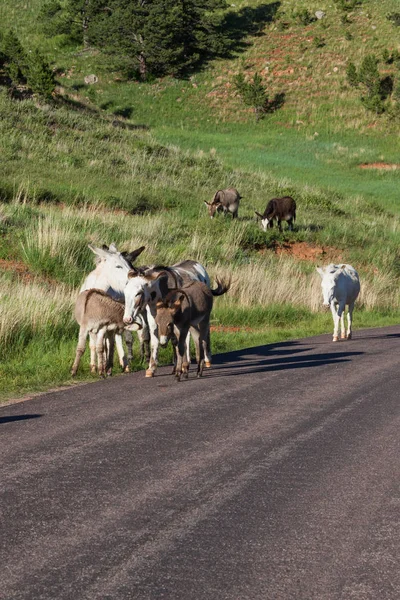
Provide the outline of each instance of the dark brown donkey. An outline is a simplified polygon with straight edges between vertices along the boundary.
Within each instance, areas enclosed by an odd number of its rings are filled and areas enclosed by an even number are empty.
[[[217,278],[217,289],[213,290],[203,283],[198,281],[194,281],[184,287],[172,290],[167,294],[166,298],[156,304],[157,311],[156,320],[158,328],[158,333],[161,346],[165,347],[170,339],[176,349],[176,367],[175,372],[176,378],[180,381],[182,374],[184,378],[188,378],[189,363],[187,358],[186,345],[187,335],[190,329],[195,345],[198,377],[202,376],[204,365],[204,354],[209,342],[210,315],[213,305],[214,296],[221,296],[230,289],[230,280],[225,282]]]
[[[281,221],[287,221],[289,229],[293,230],[293,222],[296,218],[296,203],[292,197],[287,196],[280,198],[274,198],[269,201],[263,215],[255,210],[256,215],[261,218],[263,230],[266,231],[267,227],[272,228],[273,226],[273,220],[276,219],[280,231],[282,231]]]

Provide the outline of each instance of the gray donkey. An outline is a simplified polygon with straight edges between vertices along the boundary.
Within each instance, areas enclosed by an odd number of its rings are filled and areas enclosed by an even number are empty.
[[[216,212],[223,211],[225,216],[228,212],[232,214],[232,218],[237,218],[238,216],[239,203],[241,198],[242,198],[238,191],[234,188],[229,188],[222,190],[218,190],[215,194],[213,199],[211,203],[204,201],[208,209],[209,216],[213,218]]]
[[[158,332],[161,346],[166,347],[170,338],[176,350],[176,364],[175,375],[179,382],[182,376],[188,378],[189,364],[186,351],[186,343],[187,335],[190,329],[195,345],[197,366],[197,377],[202,376],[204,365],[204,357],[209,345],[210,327],[210,316],[213,305],[214,296],[221,296],[229,290],[232,281],[225,281],[217,279],[217,289],[213,290],[203,283],[198,281],[194,281],[183,287],[170,291],[165,298],[156,304],[157,312],[155,319],[158,327]]]

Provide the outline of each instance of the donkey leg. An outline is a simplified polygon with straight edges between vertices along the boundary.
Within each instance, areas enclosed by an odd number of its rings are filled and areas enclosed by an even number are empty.
[[[335,325],[334,340],[332,341],[338,341],[339,333],[339,329],[341,322],[343,326],[344,321],[344,316],[343,316],[345,308],[345,303],[341,302],[338,307],[337,309]]]
[[[97,340],[96,347],[98,362],[98,372],[100,376],[105,377],[105,367],[106,363],[105,359],[104,342],[104,338],[106,333],[106,329],[100,329],[97,334]]]
[[[79,333],[78,343],[77,346],[75,359],[71,370],[71,374],[73,377],[76,375],[81,357],[85,350],[86,345],[87,331],[81,327]]]
[[[158,351],[159,345],[158,332],[158,328],[154,318],[150,311],[148,313],[148,321],[150,333],[151,345],[151,354],[148,368],[146,371],[146,377],[153,377],[158,363]]]
[[[197,377],[200,377],[202,374],[202,363],[204,363],[204,354],[201,342],[201,337],[199,328],[195,327],[191,327],[190,331],[192,335],[195,346],[196,359],[197,367]]]
[[[90,339],[89,345],[90,347],[90,369],[91,373],[95,374],[96,372],[96,334],[92,332],[91,331],[89,335]]]
[[[339,318],[336,308],[335,304],[333,301],[330,306],[334,323],[333,342],[337,342],[338,340]]]
[[[202,341],[203,350],[204,352],[205,365],[206,369],[211,367],[212,358],[211,349],[210,328],[208,323],[208,329],[207,333]]]
[[[110,331],[111,332],[106,332],[105,337],[106,359],[106,370],[107,376],[112,376],[112,371],[114,359],[114,345],[115,339],[114,332]]]
[[[340,318],[341,325],[340,326],[341,334],[341,338],[342,340],[346,339],[345,320],[345,310],[343,310],[343,311]]]
[[[133,359],[133,336],[131,331],[125,330],[124,335],[126,345],[127,349],[127,364],[129,365],[130,363]],[[120,361],[121,367],[123,366]],[[117,352],[118,350],[118,345],[117,347]]]
[[[347,338],[348,340],[352,339],[352,316],[354,308],[354,302],[350,304],[349,303],[347,318],[347,326],[348,324],[347,331]]]
[[[143,328],[137,331],[140,347],[140,359],[141,363],[150,360],[150,333],[147,318],[146,312],[142,312],[137,315],[137,319],[140,320],[142,327]]]
[[[186,346],[186,332],[181,334],[178,341],[177,350],[177,363],[176,372],[175,376],[178,381],[181,381],[182,374],[186,379],[188,375],[187,367]]]
[[[205,352],[207,348],[207,338],[209,340],[210,330],[209,323],[209,319],[206,319],[199,324],[200,339],[199,340],[199,352],[198,373],[198,377],[202,377],[205,362],[204,357],[205,359]]]
[[[118,333],[119,334],[115,334],[115,342],[117,349],[119,360],[120,365],[123,372],[128,372],[130,371],[129,367],[129,363],[123,346],[123,342],[122,335]],[[132,337],[131,340],[132,342]]]
[[[190,330],[189,330],[186,336],[186,362],[188,366],[188,370],[189,370],[191,362],[190,340]]]

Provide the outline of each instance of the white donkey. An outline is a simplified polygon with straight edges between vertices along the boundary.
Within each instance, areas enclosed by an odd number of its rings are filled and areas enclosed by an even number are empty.
[[[345,264],[337,265],[331,264],[323,268],[317,267],[317,270],[321,277],[321,283],[323,295],[323,305],[331,308],[334,324],[333,342],[338,341],[339,331],[339,324],[341,324],[341,339],[351,339],[352,335],[352,315],[355,303],[360,291],[360,283],[358,273],[351,265]],[[348,305],[347,323],[348,325],[346,334],[344,319],[345,305]]]
[[[149,365],[146,371],[146,377],[153,377],[158,363],[158,355],[159,341],[157,324],[155,319],[157,314],[157,302],[163,299],[171,289],[179,288],[191,281],[200,281],[210,287],[210,279],[203,265],[195,261],[187,260],[176,264],[171,267],[153,267],[146,270],[140,269],[133,269],[129,274],[129,280],[125,290],[125,306],[124,323],[128,325],[132,323],[146,306],[151,342],[151,353]],[[210,342],[208,338],[205,353],[205,363],[207,367],[211,366]],[[187,340],[186,348],[189,356],[189,340]]]
[[[128,280],[128,274],[132,268],[132,264],[144,249],[144,245],[131,253],[120,253],[114,244],[100,248],[95,247],[89,244],[89,247],[96,256],[97,267],[86,277],[80,289],[80,293],[89,289],[101,289],[115,300],[125,301],[124,290]],[[129,362],[132,358],[132,333],[126,330],[125,334],[128,350],[128,357],[126,357],[123,345],[121,333],[115,333],[115,342],[121,367],[124,371],[129,372]],[[144,351],[147,359],[149,355],[149,335],[147,323],[139,314],[138,319],[143,328],[138,333],[142,355]],[[96,334],[90,332],[90,364],[92,372],[96,372]],[[113,354],[114,336],[110,335],[106,341],[111,345],[108,349],[107,371],[111,374]]]

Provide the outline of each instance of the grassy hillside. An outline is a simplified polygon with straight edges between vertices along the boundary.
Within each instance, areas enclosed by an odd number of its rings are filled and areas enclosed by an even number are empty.
[[[46,105],[33,98],[15,102],[0,92],[1,205],[0,210],[0,374],[3,397],[67,382],[78,330],[70,315],[77,289],[85,274],[93,268],[93,258],[86,245],[115,242],[122,249],[147,246],[140,263],[171,263],[190,257],[204,262],[212,275],[231,273],[236,284],[228,295],[215,302],[213,347],[217,351],[331,330],[331,316],[319,311],[321,297],[315,265],[334,261],[349,262],[358,268],[363,285],[355,326],[398,322],[400,273],[399,170],[360,169],[363,163],[398,163],[398,124],[386,116],[371,115],[361,105],[357,94],[346,85],[344,70],[349,56],[357,63],[366,52],[398,48],[398,31],[385,17],[397,8],[395,1],[366,2],[349,16],[351,23],[344,25],[336,8],[315,3],[282,1],[276,19],[271,21],[271,4],[241,3],[229,8],[227,18],[239,39],[235,58],[217,61],[187,80],[164,79],[145,84],[123,80],[120,73],[108,72],[100,54],[69,46],[63,38],[46,39],[38,32],[36,17],[42,0],[4,1],[1,6],[2,23],[16,26],[26,47],[40,45],[57,68],[58,99]],[[232,75],[243,68],[249,75],[259,69],[273,94],[285,92],[285,104],[258,124],[232,91]],[[292,194],[299,205],[296,232],[262,231],[254,219],[254,210],[263,210],[269,197]],[[202,200],[209,200],[216,189],[230,185],[238,187],[243,197],[239,220],[209,219]],[[303,27],[292,13],[292,8],[325,9],[326,18]],[[90,72],[98,75],[100,83],[87,87],[82,79]],[[324,37],[325,46],[317,48],[312,39]],[[78,377],[88,377],[87,361]]]

